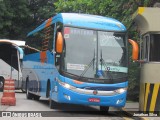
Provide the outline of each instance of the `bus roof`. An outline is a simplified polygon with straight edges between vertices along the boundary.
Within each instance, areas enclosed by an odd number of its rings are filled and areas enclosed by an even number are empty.
[[[43,23],[35,29],[29,33],[28,34],[27,36],[29,36],[41,30],[50,25],[51,25],[56,22],[61,22],[66,26],[72,26],[85,28],[94,29],[104,30],[113,31],[118,31],[122,32],[127,30],[126,29],[124,25],[120,22],[117,20],[112,18],[106,17],[95,15],[84,14],[76,13],[60,13],[55,16],[50,18]]]
[[[24,46],[25,45],[25,41],[20,40],[16,40],[4,39],[0,39],[0,43],[4,43],[2,42],[7,43],[12,43],[17,45],[18,46]]]
[[[11,44],[13,46],[19,51],[20,55],[20,59],[22,59],[24,54],[23,49],[19,46],[24,46],[25,45],[25,41],[15,40],[4,39],[0,39],[0,45],[1,43],[4,44],[4,43]],[[5,52],[5,51],[4,50],[4,52]]]

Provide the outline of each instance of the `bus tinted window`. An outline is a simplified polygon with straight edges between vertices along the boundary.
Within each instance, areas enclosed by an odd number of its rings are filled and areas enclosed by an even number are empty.
[[[26,45],[30,46],[28,47],[26,47],[25,50],[25,54],[31,54],[37,52],[38,50],[41,51],[51,50],[50,51],[53,49],[53,45],[54,31],[54,25],[50,25],[52,26],[47,27],[41,31],[40,32],[36,32],[36,33],[28,37],[26,41]],[[31,49],[32,48],[34,49]]]

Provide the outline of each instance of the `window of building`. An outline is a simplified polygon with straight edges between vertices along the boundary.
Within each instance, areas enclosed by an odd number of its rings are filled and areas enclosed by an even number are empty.
[[[150,61],[160,61],[160,34],[151,34],[150,45]]]
[[[141,42],[141,46],[140,50],[141,48],[140,54],[141,60],[143,60],[147,62],[148,61],[159,62],[160,60],[160,46],[159,48],[160,44],[160,34],[146,34],[148,35],[144,35]]]
[[[149,50],[150,46],[150,36],[149,35],[145,35],[144,37],[143,35],[141,46],[141,60],[148,61],[149,61],[150,48]]]

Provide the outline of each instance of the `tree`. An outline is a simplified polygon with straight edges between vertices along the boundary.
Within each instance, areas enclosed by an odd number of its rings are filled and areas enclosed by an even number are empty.
[[[0,19],[0,38],[17,39],[21,39],[21,40],[25,39],[28,32],[32,30],[41,23],[45,21],[47,19],[55,14],[54,8],[54,4],[53,4],[55,0],[1,0],[0,3]]]
[[[26,31],[26,21],[28,20],[29,16],[29,9],[27,7],[27,0],[3,0],[5,1],[1,1],[0,4],[1,8],[0,6],[1,11],[2,11],[0,15],[1,19],[0,32],[1,30],[0,35],[0,37],[3,38],[17,39],[21,39],[25,38],[23,37]],[[22,28],[24,29],[21,29]]]

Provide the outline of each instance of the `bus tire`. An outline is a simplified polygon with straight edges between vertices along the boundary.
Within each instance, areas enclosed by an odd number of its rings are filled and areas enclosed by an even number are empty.
[[[26,83],[26,98],[28,99],[32,99],[33,98],[33,94],[29,93],[29,84],[28,86],[29,82],[28,80]]]
[[[37,101],[41,98],[39,97],[41,96],[35,95],[33,96],[34,100],[38,100]]]
[[[2,77],[0,77],[0,91],[3,92],[4,84],[4,78]]]
[[[50,81],[48,79],[47,84],[47,89],[46,94],[46,98],[49,98],[50,96],[50,92],[51,88],[50,85]]]
[[[107,106],[100,106],[100,111],[103,112],[108,113],[109,109],[109,107]]]
[[[50,99],[49,100],[49,107],[50,109],[57,108],[58,108],[59,105],[60,104]]]
[[[50,99],[49,100],[49,108],[52,109],[54,108],[54,101]]]
[[[23,88],[21,89],[22,93],[26,93],[26,92]]]

